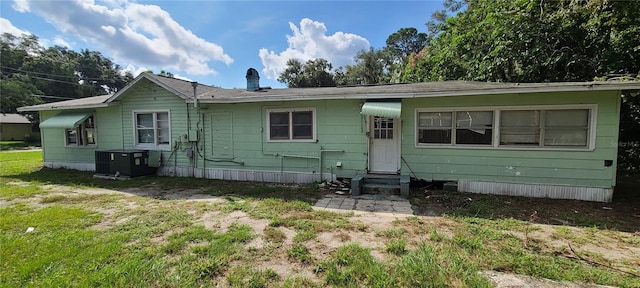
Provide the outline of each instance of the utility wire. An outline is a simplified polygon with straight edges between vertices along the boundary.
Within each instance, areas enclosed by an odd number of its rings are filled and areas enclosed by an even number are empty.
[[[57,77],[64,78],[74,78],[76,77],[63,75],[55,74],[40,72],[31,71],[15,68],[4,66],[0,66],[0,68],[12,70],[25,73],[37,74],[47,76]],[[106,81],[112,81],[115,79],[109,78],[83,78],[80,80],[87,80]],[[34,77],[36,76],[31,76]]]

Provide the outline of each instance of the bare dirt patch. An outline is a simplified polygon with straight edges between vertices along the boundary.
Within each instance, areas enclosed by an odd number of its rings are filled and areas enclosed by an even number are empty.
[[[55,191],[64,191],[59,195],[93,195],[116,194],[128,196],[120,198],[114,207],[110,205],[103,207],[92,204],[89,208],[101,213],[105,216],[102,221],[93,227],[97,229],[106,229],[125,222],[134,217],[123,212],[134,210],[143,206],[148,207],[168,205],[177,205],[187,210],[194,218],[194,222],[216,232],[225,232],[234,223],[248,225],[257,236],[246,247],[263,256],[253,260],[252,265],[259,269],[272,269],[284,278],[298,275],[314,281],[320,281],[313,270],[313,265],[305,264],[289,258],[286,251],[294,245],[293,241],[297,231],[284,227],[274,227],[285,234],[283,242],[275,246],[266,240],[264,232],[269,225],[269,220],[255,218],[243,211],[221,212],[215,204],[226,203],[224,198],[202,194],[201,190],[197,189],[174,191],[165,191],[152,186],[113,190],[101,188],[81,189],[58,185],[49,185],[45,188]],[[373,257],[379,261],[386,261],[391,257],[385,246],[389,238],[376,235],[377,230],[400,228],[407,230],[403,236],[408,239],[410,247],[420,239],[428,239],[431,232],[435,231],[449,238],[453,237],[453,228],[463,225],[451,218],[437,216],[406,215],[400,216],[391,214],[362,212],[355,211],[348,219],[363,229],[338,229],[316,233],[316,239],[302,242],[315,260],[320,261],[345,244],[354,243],[369,248]],[[640,245],[635,244],[640,235],[636,232],[614,231],[608,234],[599,233],[597,238],[587,235],[580,229],[569,227],[569,231],[577,240],[570,243],[577,253],[582,253],[585,257],[602,256],[596,260],[606,263],[624,261],[640,264]],[[533,224],[536,228],[526,235],[522,232],[514,231],[504,231],[523,239],[527,237],[542,240],[550,251],[562,251],[569,245],[566,240],[553,239],[558,226],[543,223],[560,216],[548,211],[559,211],[567,205],[551,209],[551,203],[538,199],[527,200],[489,196],[496,205],[507,205],[509,209],[495,210],[491,217],[502,217],[529,220],[531,208],[541,202],[538,208],[543,214]],[[479,212],[470,203],[468,195],[447,194],[447,196],[430,198],[443,200],[430,202],[422,201],[413,202],[413,208],[422,211],[419,205],[430,205],[429,211],[441,211],[442,215],[460,208],[479,217],[491,218]],[[498,287],[597,287],[592,285],[566,286],[562,283],[491,271],[484,274]],[[592,209],[597,206],[608,205],[601,203],[580,203],[570,206],[579,213],[571,211],[570,215],[591,215],[581,209]],[[169,235],[179,232],[179,227],[152,239],[152,243],[164,243]],[[37,203],[42,200],[42,196],[36,195],[28,199]],[[608,216],[611,210],[601,211],[601,206],[597,212]],[[0,201],[0,205],[11,205],[13,201]],[[199,206],[201,202],[211,203],[212,206]],[[629,226],[621,225],[628,230],[632,230]],[[477,199],[483,195],[471,195]],[[562,219],[567,219],[567,214],[563,214]]]

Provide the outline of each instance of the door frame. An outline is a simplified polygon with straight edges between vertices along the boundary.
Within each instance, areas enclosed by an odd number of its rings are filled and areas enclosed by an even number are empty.
[[[401,170],[401,147],[402,143],[401,118],[381,117],[382,118],[388,118],[393,119],[393,138],[395,142],[396,148],[395,154],[396,156],[396,167],[394,171],[377,171],[371,169],[372,155],[374,154],[372,142],[374,141],[374,118],[379,116],[367,116],[367,152],[367,173],[376,174],[400,174]]]

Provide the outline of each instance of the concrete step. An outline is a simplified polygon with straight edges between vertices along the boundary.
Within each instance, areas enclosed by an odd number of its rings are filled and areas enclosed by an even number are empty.
[[[407,175],[390,175],[369,174],[365,175],[359,175],[352,178],[351,181],[352,195],[357,196],[362,193],[369,194],[378,194],[397,195],[408,196],[409,192],[409,187],[410,177]]]
[[[393,184],[373,183],[366,183],[362,185],[362,191],[364,194],[385,195],[399,195],[400,193],[400,184]]]

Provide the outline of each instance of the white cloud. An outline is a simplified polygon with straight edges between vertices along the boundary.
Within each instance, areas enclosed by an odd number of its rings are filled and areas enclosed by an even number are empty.
[[[108,0],[102,5],[90,0],[56,1],[14,0],[14,9],[22,12],[29,11],[38,15],[54,25],[60,30],[86,41],[94,42],[102,46],[107,54],[111,54],[116,59],[123,62],[130,62],[143,66],[162,67],[166,70],[184,71],[189,74],[204,75],[217,73],[209,65],[209,61],[218,61],[229,65],[234,61],[219,45],[208,42],[183,27],[172,18],[170,14],[156,5],[140,4],[124,0]]]
[[[28,12],[30,11],[29,4],[27,0],[14,0],[14,4],[12,6],[13,9],[20,12]]]
[[[126,71],[130,71],[133,76],[133,77],[137,77],[140,73],[148,71],[149,69],[145,67],[137,67],[136,69],[136,66],[132,64],[128,64],[127,67],[122,70]]]
[[[70,48],[72,47],[66,40],[59,36],[55,36],[53,42],[54,44],[60,46]]]
[[[31,34],[31,33],[25,30],[20,29],[14,26],[13,25],[8,19],[2,18],[0,16],[0,32],[3,33],[8,33],[16,36],[20,36],[22,34],[27,34],[27,35]]]
[[[150,70],[153,71],[152,69],[149,69],[145,67],[138,67],[136,68],[134,64],[130,64],[122,70],[125,71],[129,71],[134,76],[132,77],[137,77],[140,73],[145,72]],[[195,81],[185,76],[183,76],[179,74],[174,74],[173,76],[174,78],[192,82]],[[159,73],[161,71],[154,71],[155,73]]]
[[[355,34],[341,32],[337,32],[332,35],[326,35],[327,29],[324,23],[305,18],[300,21],[300,28],[290,22],[289,25],[294,35],[287,35],[287,39],[289,47],[285,50],[278,53],[269,50],[265,48],[259,49],[259,55],[262,61],[264,67],[262,71],[268,78],[273,79],[277,78],[282,71],[286,68],[286,62],[290,59],[295,58],[301,60],[304,64],[307,60],[321,58],[328,60],[335,68],[342,66],[354,64],[354,58],[359,51],[369,49],[370,45],[367,39]]]
[[[189,78],[178,74],[174,74],[173,76],[174,78],[183,80],[193,82],[195,81]]]

